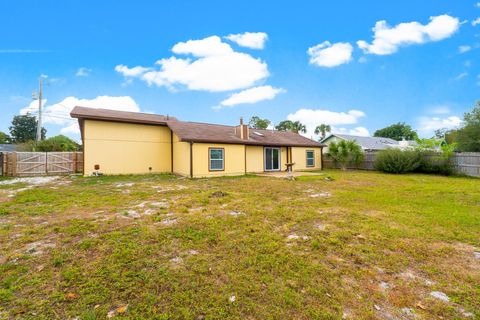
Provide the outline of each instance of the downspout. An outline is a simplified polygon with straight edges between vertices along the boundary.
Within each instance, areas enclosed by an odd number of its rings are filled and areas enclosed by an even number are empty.
[[[320,171],[321,170],[323,170],[324,162],[322,161],[324,161],[323,157],[324,159],[323,154],[323,147],[320,147],[321,157]]]
[[[247,172],[247,152],[246,149],[247,151],[246,147],[248,146],[244,145],[244,172],[246,176]]]
[[[190,178],[193,178],[193,143],[191,140],[190,145]]]
[[[171,173],[173,173],[174,169],[174,159],[173,150],[174,152],[173,143],[173,132],[171,129]]]
[[[85,132],[84,125],[85,127],[85,122],[82,118],[82,120],[79,119],[79,124],[81,132],[82,146],[82,167],[83,165],[82,172],[82,176],[85,176],[85,152],[86,150],[85,145],[86,147],[85,140]]]

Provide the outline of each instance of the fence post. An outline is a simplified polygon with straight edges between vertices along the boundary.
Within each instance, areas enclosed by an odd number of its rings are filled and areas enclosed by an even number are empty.
[[[17,154],[18,153],[15,152],[11,153],[12,157],[12,176],[16,176],[17,174]]]
[[[73,152],[73,170],[72,170],[74,174],[77,172],[77,152]]]

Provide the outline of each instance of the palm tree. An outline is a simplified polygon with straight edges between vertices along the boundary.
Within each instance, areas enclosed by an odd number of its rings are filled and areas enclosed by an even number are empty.
[[[294,121],[288,120],[284,120],[279,123],[276,127],[277,130],[282,131],[290,131],[296,133],[303,132],[301,133],[306,133],[306,126],[300,122],[298,121],[292,122]]]
[[[330,133],[331,131],[331,127],[330,125],[322,124],[318,126],[315,129],[314,133],[318,135],[318,134],[322,133],[321,134],[322,139],[325,138],[327,132]]]
[[[360,146],[354,141],[341,140],[337,143],[333,142],[329,144],[328,149],[329,149],[328,154],[334,161],[335,163],[339,163],[342,170],[346,170],[349,163],[357,165],[362,162],[364,158],[364,154]]]
[[[306,126],[299,121],[294,121],[296,122],[293,122],[289,131],[290,131],[294,132],[298,134],[299,132],[304,133],[306,133]]]

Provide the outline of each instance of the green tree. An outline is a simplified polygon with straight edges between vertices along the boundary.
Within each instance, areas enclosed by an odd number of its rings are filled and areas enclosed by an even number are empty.
[[[289,120],[285,120],[283,121],[282,121],[277,125],[275,127],[276,130],[283,131],[290,131],[290,129],[292,126],[293,122]]]
[[[442,128],[434,131],[434,138],[439,139],[445,139],[447,134],[450,131],[446,128]]]
[[[414,140],[418,139],[417,132],[413,130],[411,126],[406,124],[402,122],[398,122],[400,123],[393,124],[387,127],[378,130],[374,132],[374,137],[379,137],[390,138],[399,141],[403,139],[410,140]]]
[[[17,143],[24,143],[28,141],[36,139],[37,123],[36,117],[29,114],[24,115],[20,115],[13,117],[12,124],[9,128],[12,142]],[[46,129],[42,127],[41,134],[41,139],[45,139],[46,133]]]
[[[5,133],[0,131],[0,144],[9,144],[11,143],[11,139],[9,135]]]
[[[457,129],[453,129],[448,131],[445,133],[445,140],[449,145],[454,144],[458,145],[457,144],[457,137],[458,131]]]
[[[30,140],[25,143],[20,144],[18,148],[20,151],[41,152],[58,152],[77,151],[81,151],[81,146],[75,141],[63,135],[57,135],[41,141]]]
[[[270,125],[271,121],[267,119],[263,119],[257,116],[252,116],[249,121],[249,125],[251,128],[258,129],[268,129],[266,128]]]
[[[290,131],[296,133],[303,132],[301,133],[306,133],[306,126],[304,125],[299,121],[284,120],[279,123],[275,128],[280,131]]]
[[[358,165],[363,161],[364,157],[363,151],[359,145],[354,141],[346,140],[342,140],[337,143],[333,142],[328,145],[328,155],[332,158],[335,163],[339,163],[342,170],[346,170],[347,166],[350,164]]]
[[[81,148],[79,144],[73,140],[63,135],[58,135],[49,138],[45,140],[38,142],[37,151],[47,152],[58,151],[77,151]]]
[[[320,125],[316,127],[314,133],[318,135],[319,134],[320,134],[322,139],[325,138],[327,132],[330,133],[331,131],[331,126],[329,125],[324,124],[320,124]]]
[[[456,131],[456,139],[458,146],[458,151],[471,152],[480,152],[480,101],[477,101],[476,104],[472,110],[464,115],[464,126]]]

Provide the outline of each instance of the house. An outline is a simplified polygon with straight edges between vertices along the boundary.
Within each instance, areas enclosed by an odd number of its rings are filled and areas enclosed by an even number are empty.
[[[244,124],[241,119],[239,126],[231,126],[203,123],[180,121],[172,117],[160,115],[80,107],[76,107],[71,111],[71,116],[78,119],[84,148],[84,174],[119,174],[161,172],[168,172],[189,177],[201,177],[279,171],[286,170],[286,163],[295,163],[292,170],[317,170],[322,168],[322,144],[292,132],[253,129]]]
[[[363,136],[359,136],[343,134],[331,134],[320,141],[323,144],[327,145],[323,150],[324,154],[328,152],[328,146],[332,142],[338,142],[342,140],[353,141],[360,145],[363,151],[371,152],[383,150],[392,148],[407,149],[417,146],[417,143],[414,141],[397,141],[390,138],[376,137]]]
[[[17,145],[13,144],[0,144],[0,152],[12,152],[17,151]]]

